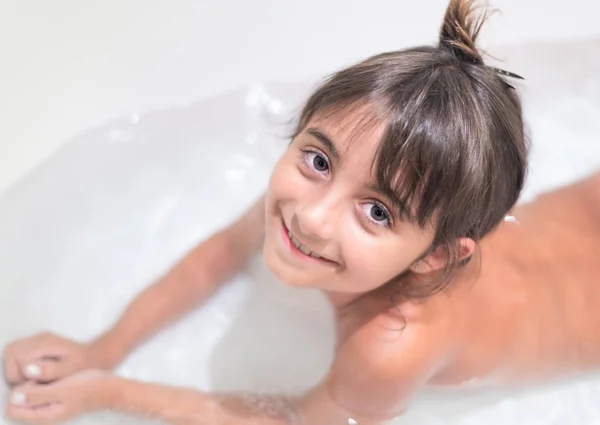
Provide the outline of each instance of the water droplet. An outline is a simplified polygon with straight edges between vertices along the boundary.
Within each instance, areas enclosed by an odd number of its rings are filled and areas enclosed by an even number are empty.
[[[349,418],[348,421],[348,425],[358,425],[358,423],[355,419],[351,418]]]

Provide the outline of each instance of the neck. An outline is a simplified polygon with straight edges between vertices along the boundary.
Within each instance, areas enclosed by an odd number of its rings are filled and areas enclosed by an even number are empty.
[[[335,310],[339,310],[344,308],[348,306],[356,301],[367,293],[349,293],[329,292],[325,292],[327,297],[335,309]]]

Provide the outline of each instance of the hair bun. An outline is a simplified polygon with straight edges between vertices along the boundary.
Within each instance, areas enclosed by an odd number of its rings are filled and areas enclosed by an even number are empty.
[[[450,0],[444,19],[440,34],[439,41],[440,47],[448,50],[454,54],[454,56],[461,60],[477,64],[484,64],[483,59],[476,45],[477,38],[482,27],[488,16],[487,9],[480,15],[475,15],[474,6],[475,0]]]

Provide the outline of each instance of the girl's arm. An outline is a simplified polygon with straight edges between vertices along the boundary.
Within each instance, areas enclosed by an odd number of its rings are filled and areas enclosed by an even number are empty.
[[[201,425],[206,424],[241,425],[378,425],[388,420],[401,415],[412,394],[435,373],[442,357],[441,344],[445,339],[443,335],[436,335],[424,326],[389,327],[385,319],[375,320],[362,328],[340,347],[329,374],[321,385],[298,399],[237,394],[223,395],[204,393],[193,390],[137,382],[118,378],[113,382],[111,402],[109,408],[132,414],[153,417],[174,425]]]
[[[138,295],[130,304],[115,325],[91,344],[105,353],[108,369],[116,365],[133,349],[158,331],[200,305],[222,284],[239,272],[253,254],[262,246],[264,235],[264,198],[262,197],[245,214],[230,226],[201,243],[185,256],[177,265],[158,281]]]
[[[114,326],[90,343],[74,341],[49,333],[43,333],[11,342],[5,349],[3,362],[5,379],[13,386],[31,380],[42,382],[51,382],[86,369],[112,369],[133,349],[152,335],[202,303],[222,284],[238,272],[256,250],[261,247],[264,235],[264,198],[261,199],[229,227],[219,232],[200,244],[185,256],[176,266],[157,282],[146,289],[133,300]]]
[[[434,331],[433,326],[424,324],[407,324],[404,328],[398,323],[384,317],[375,319],[363,326],[339,347],[330,372],[322,383],[302,397],[292,399],[282,396],[268,396],[253,394],[212,394],[189,389],[127,380],[105,372],[88,370],[45,385],[28,382],[14,388],[9,398],[6,414],[9,418],[34,424],[62,422],[86,412],[107,409],[158,420],[173,425],[376,425],[401,415],[412,394],[437,372],[443,360],[448,360],[442,347],[449,342],[448,332]]]

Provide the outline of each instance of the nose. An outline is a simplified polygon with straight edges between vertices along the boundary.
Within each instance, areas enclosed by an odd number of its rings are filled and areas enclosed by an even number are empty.
[[[336,231],[336,227],[341,218],[339,205],[340,201],[331,196],[315,196],[309,202],[305,203],[297,210],[292,224],[297,229],[291,229],[301,237],[323,240],[327,241],[331,239]]]

